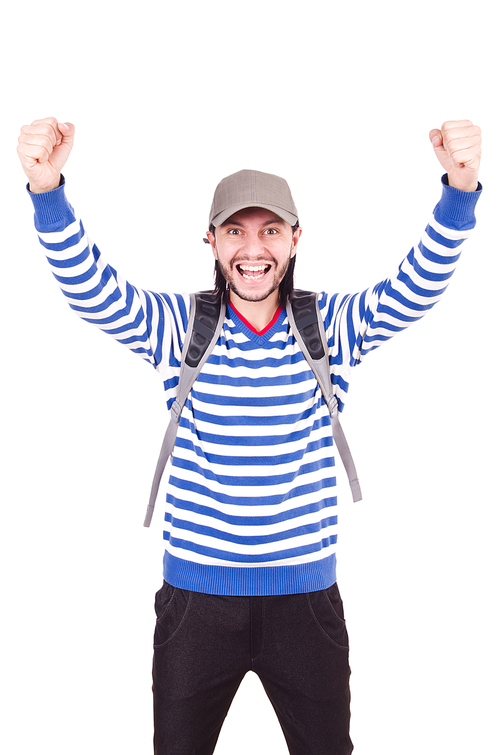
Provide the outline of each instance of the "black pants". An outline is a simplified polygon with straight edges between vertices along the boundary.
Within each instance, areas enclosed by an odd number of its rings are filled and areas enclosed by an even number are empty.
[[[336,584],[326,590],[304,594],[256,597],[237,597],[210,595],[179,589],[165,583],[156,596],[155,609],[158,616],[154,640],[153,681],[155,734],[155,755],[211,755],[214,751],[222,725],[238,687],[247,671],[254,671],[259,677],[279,719],[291,755],[349,755],[353,749],[349,734],[350,708],[348,638],[343,616],[342,602]]]

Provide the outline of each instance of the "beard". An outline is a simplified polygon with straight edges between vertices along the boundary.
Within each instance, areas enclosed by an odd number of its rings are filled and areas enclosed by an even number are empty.
[[[259,291],[243,290],[238,279],[239,274],[236,268],[238,261],[232,261],[227,265],[223,265],[218,259],[216,263],[227,284],[228,288],[241,299],[246,301],[255,302],[263,301],[278,289],[280,284],[287,272],[292,258],[289,258],[279,266],[275,258],[268,260],[257,260],[254,264],[271,264],[271,268],[266,275],[266,284],[264,288]]]

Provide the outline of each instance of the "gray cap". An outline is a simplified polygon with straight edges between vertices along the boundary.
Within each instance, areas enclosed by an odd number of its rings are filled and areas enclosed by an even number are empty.
[[[290,188],[285,180],[275,175],[252,170],[242,170],[223,179],[218,185],[215,191],[209,218],[209,225],[217,227],[238,211],[250,207],[257,207],[269,210],[293,226],[298,220],[297,210],[291,194]]]

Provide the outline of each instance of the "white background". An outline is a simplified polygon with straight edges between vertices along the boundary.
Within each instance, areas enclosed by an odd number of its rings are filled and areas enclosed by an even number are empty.
[[[137,285],[158,290],[189,291],[212,285],[212,256],[202,241],[213,190],[220,178],[243,167],[284,174],[291,186],[304,230],[299,249],[296,284],[303,288],[356,291],[388,275],[419,237],[440,194],[440,169],[428,140],[428,131],[449,119],[469,118],[483,127],[483,195],[478,210],[478,226],[443,302],[424,320],[371,356],[354,374],[343,422],[361,475],[364,501],[351,505],[345,484],[342,489],[339,579],[351,638],[352,734],[357,755],[498,754],[498,482],[498,359],[496,352],[499,187],[498,18],[492,0],[405,3],[395,2],[221,2],[193,3],[28,0],[10,7],[1,24],[2,116],[1,129],[2,321],[1,632],[2,753],[133,755],[152,752],[151,672],[154,592],[161,586],[161,512],[149,531],[141,527],[156,458],[167,419],[160,382],[151,367],[73,316],[44,261],[32,225],[32,209],[15,149],[20,125],[50,115],[76,123],[75,148],[66,169],[68,195],[106,258]],[[221,735],[215,755],[287,752],[279,726],[257,678],[249,674],[241,686]]]

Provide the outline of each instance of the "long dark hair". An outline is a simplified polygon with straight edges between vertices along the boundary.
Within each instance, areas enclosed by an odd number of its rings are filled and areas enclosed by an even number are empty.
[[[290,260],[285,274],[279,285],[279,301],[281,306],[285,306],[292,293],[294,286],[294,272],[296,260],[295,254]],[[227,302],[228,298],[228,289],[226,280],[220,268],[218,260],[215,260],[214,275],[214,288],[213,293],[219,298]],[[299,227],[299,221],[291,228],[293,235]],[[215,229],[212,224],[209,230],[215,236]]]

